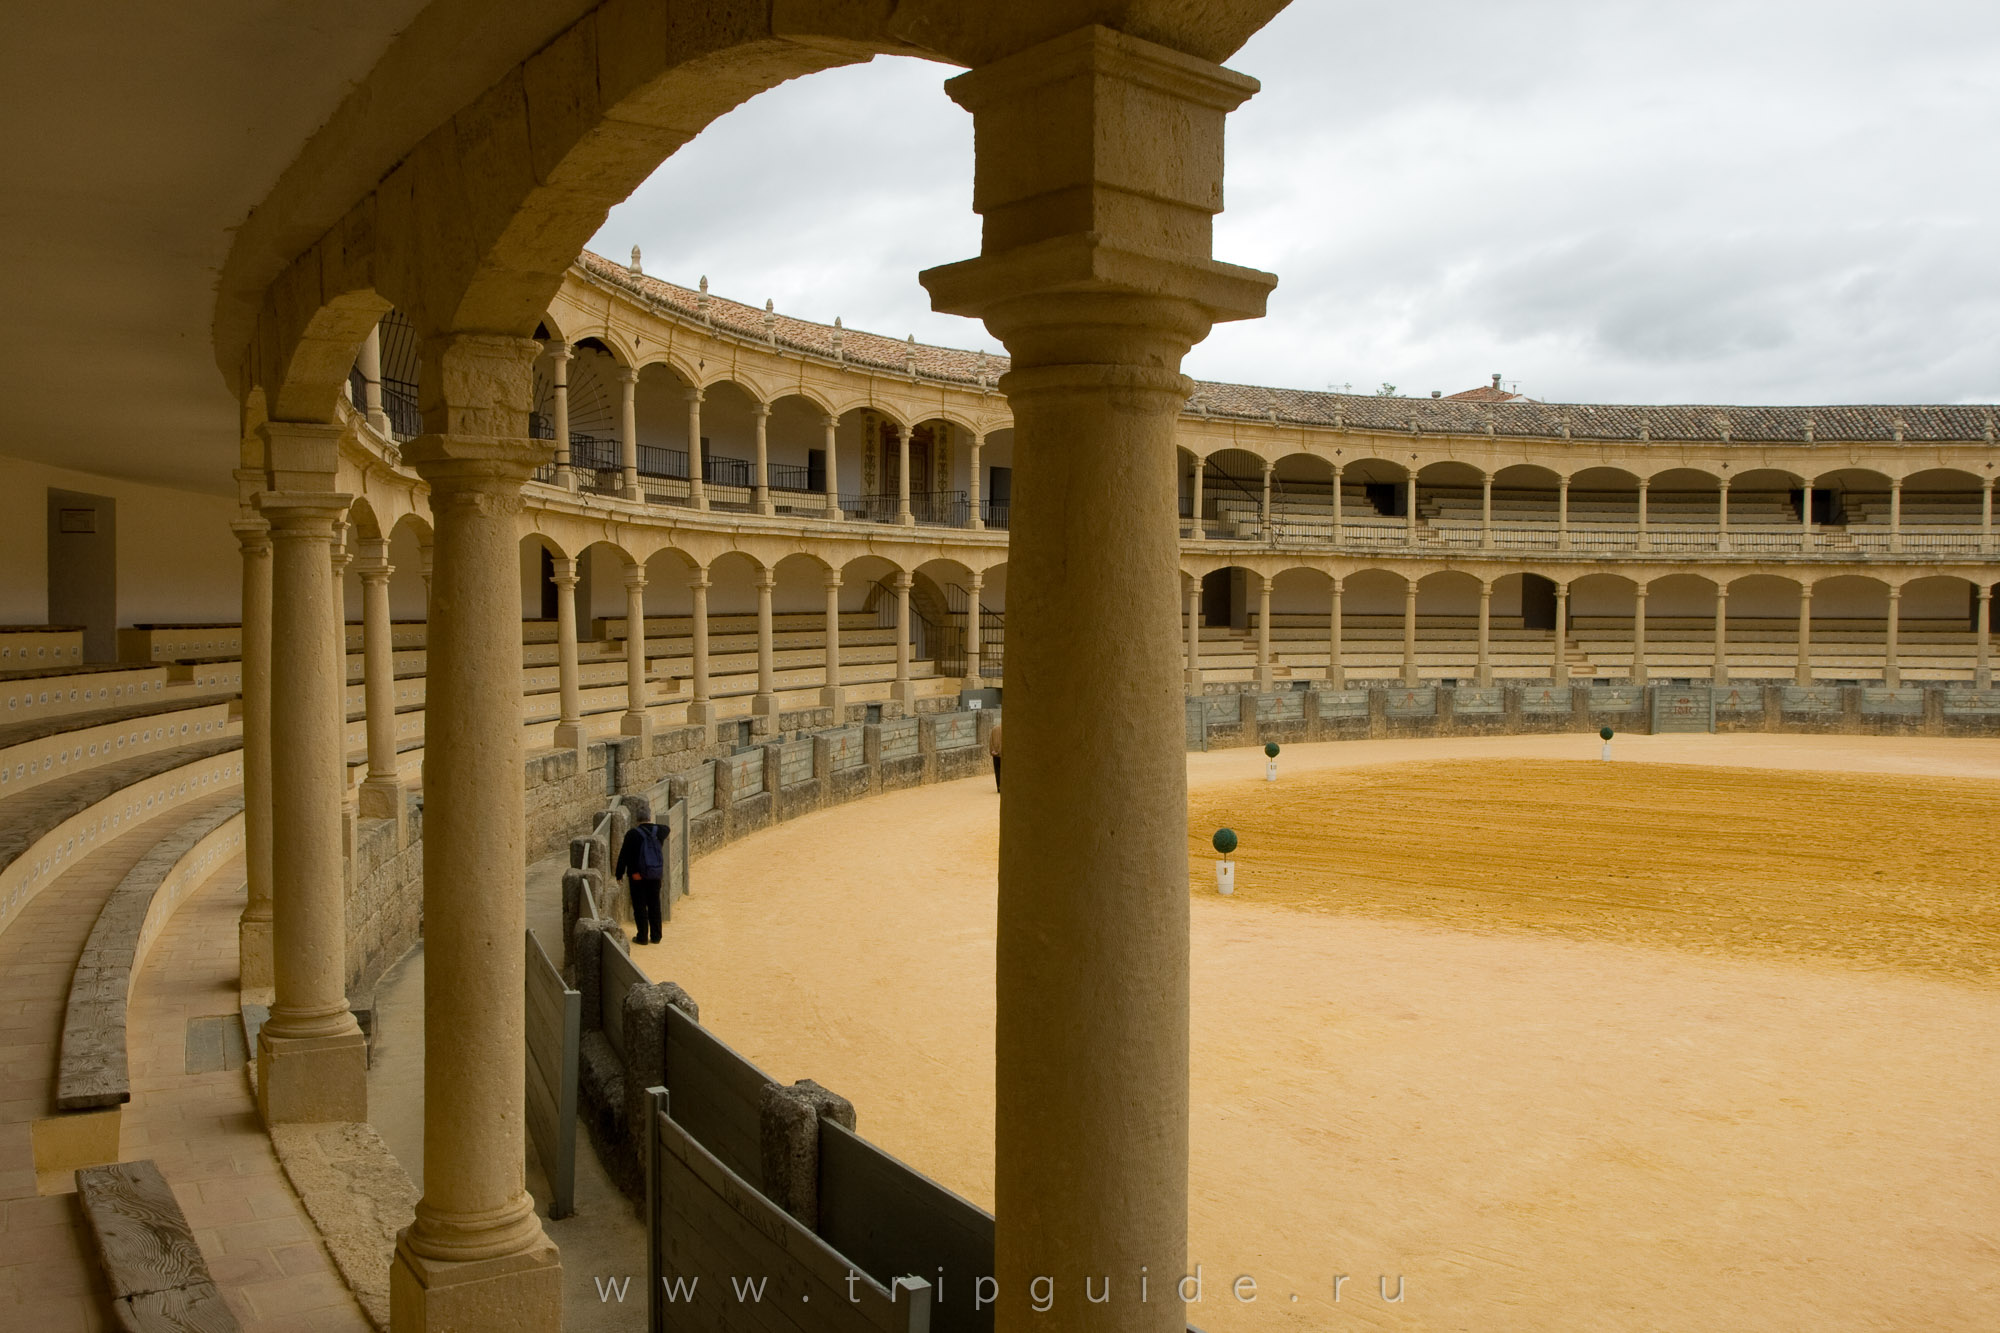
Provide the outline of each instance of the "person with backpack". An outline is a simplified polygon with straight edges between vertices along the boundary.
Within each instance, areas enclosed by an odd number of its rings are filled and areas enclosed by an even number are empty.
[[[635,823],[625,835],[614,868],[614,878],[627,878],[636,929],[634,944],[660,943],[662,936],[662,890],[670,832],[667,826],[652,821],[648,811],[643,821]]]

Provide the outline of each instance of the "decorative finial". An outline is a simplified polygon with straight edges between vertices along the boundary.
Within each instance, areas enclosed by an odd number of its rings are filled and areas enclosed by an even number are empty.
[[[1894,418],[1892,425],[1892,436],[1894,442],[1900,444],[1904,442],[1907,425],[1900,414]]]
[[[641,248],[635,244],[630,251],[629,272],[635,276],[642,275]]]
[[[1730,444],[1733,432],[1731,419],[1728,413],[1719,413],[1716,418],[1716,423],[1718,430],[1718,439],[1725,444]]]
[[[836,360],[844,360],[844,332],[842,319],[836,315],[831,332],[832,354]]]
[[[1640,408],[1640,419],[1639,438],[1642,443],[1650,443],[1650,408]]]
[[[767,342],[775,343],[775,309],[773,299],[767,298],[762,319],[764,329]]]
[[[1804,420],[1802,441],[1808,445],[1814,444],[1816,422],[1813,416],[1807,415]]]
[[[913,333],[908,336],[904,358],[904,373],[912,377],[916,375],[916,341]]]
[[[704,274],[699,281],[696,303],[697,313],[706,321],[709,317],[709,280]]]

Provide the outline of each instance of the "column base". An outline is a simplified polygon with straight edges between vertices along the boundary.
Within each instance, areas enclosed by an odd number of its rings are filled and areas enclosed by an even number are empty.
[[[634,485],[626,485],[620,489],[620,497],[626,500],[643,503],[645,499],[645,493],[641,487]]]
[[[845,517],[844,511],[836,505],[830,505],[823,512],[822,517],[828,521],[842,521]]]
[[[974,518],[969,521],[969,530],[980,531],[984,531],[986,527],[985,520],[978,518]]]
[[[688,703],[686,716],[689,723],[705,724],[715,721],[717,716],[716,705],[709,699],[699,699]]]
[[[836,710],[836,719],[843,717],[846,700],[846,692],[844,687],[822,687],[820,694],[820,706]]]
[[[775,516],[775,507],[773,502],[767,498],[759,498],[754,503],[754,509],[759,515],[770,516]]]
[[[1810,687],[1813,683],[1813,675],[1810,669],[1798,671],[1795,676],[1795,684],[1800,687]]]
[[[572,467],[565,465],[557,469],[555,484],[568,491],[575,492],[581,488],[577,473]]]
[[[1492,675],[1490,670],[1480,670],[1475,673],[1475,685],[1479,688],[1490,688],[1492,684]]]
[[[1644,685],[1648,679],[1648,669],[1643,663],[1633,665],[1630,671],[1630,679],[1634,685]]]
[[[754,697],[752,711],[755,716],[771,718],[777,717],[779,710],[778,702],[774,694],[759,694]]]
[[[436,1261],[411,1252],[405,1232],[398,1242],[391,1271],[391,1326],[395,1333],[536,1333],[562,1328],[562,1266],[558,1247],[543,1234],[528,1250],[492,1259],[469,1261]]]
[[[349,1032],[324,1037],[290,1038],[259,1032],[257,1063],[257,1096],[259,1111],[266,1125],[338,1121],[359,1122],[367,1120],[366,1041],[356,1024]]]
[[[1339,689],[1346,689],[1344,669],[1337,668],[1329,671],[1327,681],[1332,688]]]
[[[247,909],[239,918],[239,987],[245,991],[268,991],[274,986],[273,954],[273,923],[270,917],[251,917]]]
[[[653,720],[648,714],[627,712],[620,717],[620,735],[648,737],[653,733]]]
[[[396,820],[400,829],[406,819],[407,797],[405,786],[400,777],[386,778],[371,777],[364,781],[359,790],[359,813],[361,818],[383,818]]]
[[[561,722],[556,726],[554,733],[553,740],[555,748],[582,750],[588,745],[588,738],[580,723]]]
[[[1992,674],[1990,670],[1976,670],[1974,678],[1974,689],[1987,690],[1992,688]]]
[[[890,697],[901,705],[905,716],[914,715],[917,696],[916,687],[913,681],[896,681],[892,685]]]
[[[910,527],[915,526],[916,521],[913,514],[906,512],[898,515],[898,522],[901,526]]]
[[[986,689],[984,677],[975,674],[963,677],[961,681],[961,691],[974,691]]]

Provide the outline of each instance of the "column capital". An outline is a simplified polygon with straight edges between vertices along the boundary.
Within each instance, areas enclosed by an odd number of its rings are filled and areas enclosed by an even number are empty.
[[[623,578],[624,586],[629,590],[642,590],[647,586],[648,580],[644,568],[631,568],[624,571]]]
[[[614,378],[623,385],[635,385],[639,377],[640,372],[638,367],[621,363],[614,366]]]
[[[312,422],[268,421],[258,425],[256,433],[262,444],[266,466],[263,482],[269,490],[295,492],[327,492],[332,490],[339,465],[339,445],[344,429],[336,424]]]
[[[752,403],[751,412],[754,417],[764,418],[770,415],[772,408],[769,402],[757,401]]]
[[[983,573],[973,572],[967,578],[966,587],[969,592],[977,593],[983,589]],[[1195,581],[1198,585],[1200,579],[1196,578]]]
[[[301,535],[322,538],[330,542],[335,539],[335,527],[353,501],[350,494],[331,492],[286,492],[273,490],[259,493],[257,506],[274,534]]]
[[[688,588],[705,590],[712,586],[707,567],[697,567],[690,573],[687,583]]]
[[[839,421],[838,417],[832,414],[823,414],[821,423],[824,429],[829,430],[833,430],[837,429]]]
[[[1892,603],[1899,602],[1902,591],[1901,587],[1896,585],[1891,585],[1887,592],[1888,600]]]
[[[545,355],[555,361],[566,362],[572,359],[575,353],[575,349],[571,344],[557,339],[552,339],[543,344]]]
[[[775,569],[758,569],[753,579],[753,585],[761,592],[767,592],[774,588],[777,580]]]
[[[573,587],[580,581],[579,563],[576,559],[552,556],[552,569],[551,578],[558,586]]]
[[[914,580],[913,575],[908,572],[898,571],[891,580],[891,587],[898,592],[906,592],[913,586]]]
[[[262,516],[248,516],[231,521],[230,527],[237,537],[240,549],[245,554],[264,554],[270,550],[270,523]]]
[[[390,544],[386,539],[375,538],[358,541],[354,565],[356,574],[366,583],[386,582],[392,574],[394,567],[388,560]]]
[[[824,586],[829,590],[836,590],[842,587],[844,582],[842,573],[837,570],[829,570],[824,577]]]
[[[684,390],[684,399],[691,404],[699,404],[705,400],[705,390],[698,386],[690,386]]]

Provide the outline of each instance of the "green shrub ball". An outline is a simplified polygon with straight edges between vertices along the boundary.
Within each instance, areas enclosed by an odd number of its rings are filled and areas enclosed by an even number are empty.
[[[1608,726],[1604,726],[1599,733],[1600,737],[1603,741],[1608,742],[1612,740],[1614,735],[1613,729]]]
[[[1276,759],[1280,752],[1280,746],[1274,742],[1265,744],[1264,752],[1268,758]]]
[[[1217,830],[1213,835],[1212,844],[1217,852],[1225,857],[1233,853],[1238,845],[1238,836],[1233,830],[1225,827]]]

